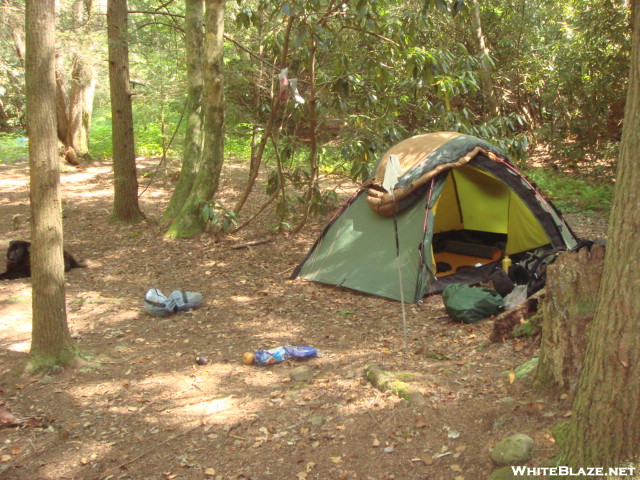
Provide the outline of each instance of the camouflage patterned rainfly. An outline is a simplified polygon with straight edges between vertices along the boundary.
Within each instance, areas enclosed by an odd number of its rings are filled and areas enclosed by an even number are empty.
[[[389,149],[379,160],[374,173],[336,213],[292,276],[345,287],[379,296],[399,300],[401,287],[405,298],[416,303],[426,294],[439,292],[448,284],[460,282],[474,284],[482,282],[504,254],[517,257],[535,249],[573,248],[577,242],[569,227],[551,203],[523,176],[501,150],[478,138],[453,132],[442,132],[415,136],[405,140]],[[394,190],[400,247],[399,261],[403,272],[403,286],[398,285],[394,226],[392,218],[394,207],[390,193],[381,186],[389,155],[397,155],[402,169]],[[466,268],[446,274],[436,273],[436,265],[441,255],[446,261],[468,258],[472,263]],[[473,243],[441,240],[473,237]]]

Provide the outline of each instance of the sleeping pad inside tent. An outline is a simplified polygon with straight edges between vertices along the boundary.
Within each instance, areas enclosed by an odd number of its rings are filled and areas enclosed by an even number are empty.
[[[516,260],[527,252],[549,249],[573,249],[578,241],[556,209],[535,187],[523,177],[503,152],[478,138],[453,132],[441,132],[412,137],[394,146],[381,157],[376,167],[374,177],[366,181],[351,198],[341,206],[314,244],[304,261],[297,267],[292,276],[344,287],[395,300],[400,300],[400,288],[397,270],[399,260],[402,271],[402,288],[405,301],[417,302],[425,295],[441,292],[446,285],[460,282],[472,285],[486,281],[504,255],[511,255]],[[397,155],[402,170],[392,196],[381,185],[390,155]],[[396,207],[399,258],[397,254],[393,214]]]

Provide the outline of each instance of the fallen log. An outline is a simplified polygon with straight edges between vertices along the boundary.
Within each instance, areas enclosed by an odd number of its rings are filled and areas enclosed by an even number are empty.
[[[425,402],[425,398],[419,390],[413,386],[405,382],[398,380],[392,373],[382,370],[378,365],[367,365],[365,368],[365,376],[370,383],[379,390],[384,392],[389,391],[398,396],[404,399],[409,403],[413,405],[423,405]]]

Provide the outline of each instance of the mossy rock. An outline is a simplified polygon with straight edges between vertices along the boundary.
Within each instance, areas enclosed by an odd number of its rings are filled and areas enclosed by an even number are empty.
[[[534,443],[532,438],[525,434],[515,434],[499,442],[491,449],[490,456],[494,463],[501,466],[518,465],[526,462],[530,459]]]

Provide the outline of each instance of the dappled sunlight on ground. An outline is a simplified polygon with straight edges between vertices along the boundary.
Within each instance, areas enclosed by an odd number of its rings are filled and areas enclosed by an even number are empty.
[[[30,347],[31,325],[31,289],[30,285],[25,285],[23,280],[17,280],[12,282],[0,281],[0,348],[5,347],[14,352],[18,352],[27,353]]]
[[[99,197],[113,197],[113,191],[109,189],[104,189],[102,190],[95,190],[91,192],[83,193],[71,193],[66,196],[66,198],[70,198],[79,199],[87,198],[87,199]]]
[[[0,164],[0,190],[4,193],[22,191],[26,188],[28,188],[29,182],[29,177],[19,170],[17,170],[12,166]]]
[[[90,167],[79,171],[61,176],[61,185],[68,189],[75,190],[82,188],[82,183],[93,183],[98,175],[110,175],[112,170],[111,167]]]
[[[24,353],[28,353],[31,347],[31,342],[29,339],[28,341],[12,343],[7,346],[7,350],[11,351],[12,352]]]
[[[187,240],[166,239],[158,223],[175,181],[176,165],[168,162],[154,175],[160,159],[141,159],[140,186],[148,188],[141,198],[142,208],[151,221],[127,227],[109,222],[112,195],[110,163],[63,172],[65,249],[90,266],[66,273],[67,313],[72,337],[84,360],[74,368],[32,375],[19,373],[28,353],[31,327],[31,296],[29,279],[0,283],[0,399],[19,418],[38,418],[39,425],[4,430],[0,450],[0,477],[15,480],[209,478],[217,480],[256,479],[423,480],[482,479],[494,468],[486,453],[489,446],[515,430],[531,434],[536,441],[536,464],[556,452],[556,446],[548,439],[550,426],[564,417],[571,405],[557,397],[530,396],[528,383],[510,383],[505,373],[531,358],[538,348],[534,340],[489,345],[490,321],[469,326],[451,323],[439,297],[427,298],[421,305],[407,305],[409,349],[404,352],[400,304],[342,289],[288,278],[330,216],[313,219],[300,236],[272,236],[270,214],[235,235],[222,238],[206,235]],[[178,288],[203,294],[203,305],[192,312],[159,319],[143,313],[143,298],[149,288],[158,288],[166,294]],[[366,364],[377,364],[401,374],[425,396],[425,406],[409,406],[393,394],[377,391],[362,376]],[[285,344],[315,346],[322,355],[303,361],[289,361],[266,368],[241,364],[242,353]],[[26,166],[3,166],[1,180],[14,190],[11,197],[0,202],[3,219],[18,214],[29,219]],[[246,166],[237,162],[224,167],[219,201],[232,206],[246,180]],[[15,238],[29,238],[28,220],[13,229],[11,223],[0,223],[1,245]],[[264,190],[258,186],[244,213],[247,218],[265,201]],[[290,372],[299,366],[309,366],[314,378],[307,382],[293,382]],[[327,179],[344,198],[355,188],[339,179]],[[269,242],[245,248],[232,248],[257,239]],[[207,365],[196,365],[195,356],[206,356]]]

